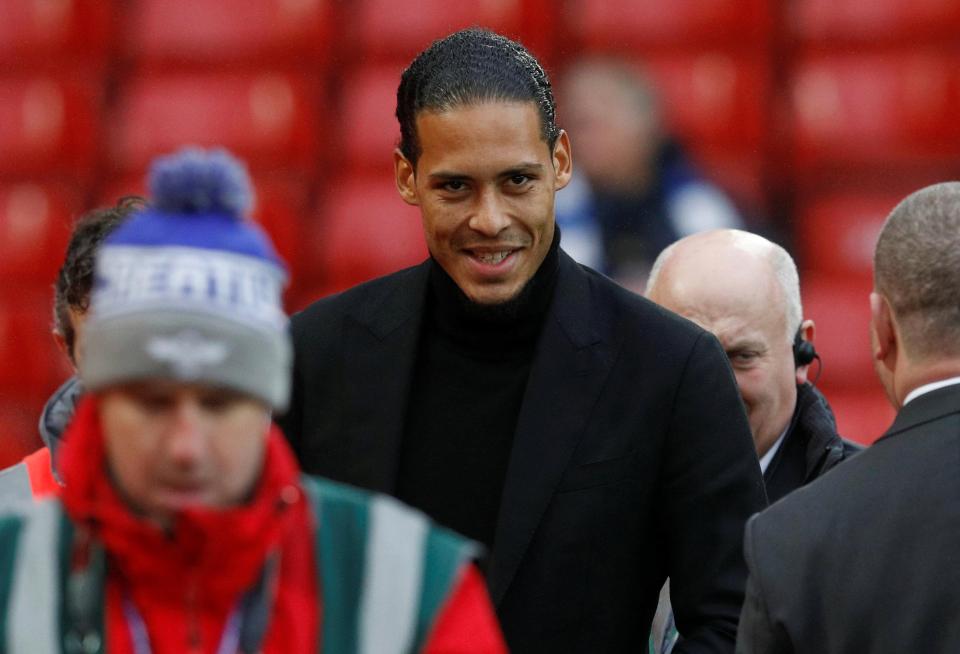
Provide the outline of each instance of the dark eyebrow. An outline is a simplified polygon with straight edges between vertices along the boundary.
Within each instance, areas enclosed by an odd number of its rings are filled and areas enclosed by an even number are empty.
[[[438,171],[430,174],[428,178],[435,180],[447,181],[454,180],[464,180],[469,179],[469,176],[461,173],[446,171]]]

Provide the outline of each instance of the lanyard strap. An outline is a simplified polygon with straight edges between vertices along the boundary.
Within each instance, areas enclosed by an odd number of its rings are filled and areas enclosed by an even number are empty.
[[[143,618],[130,597],[128,592],[124,594],[123,608],[135,654],[152,654],[149,636]],[[216,653],[221,654],[235,654],[239,651],[240,639],[240,626],[241,618],[238,604],[229,614]],[[241,650],[247,652],[250,650]]]
[[[68,654],[98,654],[103,651],[102,614],[106,568],[104,551],[100,543],[91,543],[82,538],[74,541],[74,547],[86,550],[86,564],[70,570],[67,582],[68,625],[65,634],[65,649]],[[255,585],[245,592],[228,616],[216,654],[254,654],[260,651],[265,638],[277,591],[277,580],[280,554],[274,549],[268,556]],[[153,654],[144,620],[128,593],[124,591],[123,608],[135,654]]]

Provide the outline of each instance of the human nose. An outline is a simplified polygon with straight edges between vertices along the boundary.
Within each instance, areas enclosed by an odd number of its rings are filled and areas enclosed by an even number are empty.
[[[468,223],[471,229],[490,238],[494,238],[508,226],[510,221],[506,212],[504,211],[496,192],[492,190],[487,190],[479,195],[478,201],[475,212]]]
[[[205,441],[201,413],[198,406],[186,400],[179,400],[172,414],[167,441],[167,450],[172,461],[177,465],[183,467],[191,467],[202,458],[206,446]]]

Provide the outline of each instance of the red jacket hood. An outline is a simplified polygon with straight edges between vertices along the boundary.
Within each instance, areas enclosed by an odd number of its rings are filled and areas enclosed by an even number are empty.
[[[285,440],[275,426],[271,428],[262,472],[251,500],[243,505],[223,510],[188,510],[176,516],[173,527],[166,530],[138,515],[121,499],[107,473],[105,446],[100,427],[97,398],[91,395],[83,400],[65,436],[62,459],[62,472],[65,483],[62,498],[67,511],[75,524],[85,526],[105,547],[113,569],[125,580],[136,601],[140,588],[162,596],[168,593],[180,598],[188,586],[202,594],[201,601],[215,604],[226,603],[254,583],[269,551],[279,546],[281,541],[295,525],[302,525],[308,507],[298,483],[299,471]]]

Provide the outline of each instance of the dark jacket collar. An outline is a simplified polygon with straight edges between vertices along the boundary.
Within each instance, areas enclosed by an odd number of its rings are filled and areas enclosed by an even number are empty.
[[[901,408],[896,417],[893,424],[882,438],[888,438],[905,431],[955,412],[960,412],[960,384],[954,384],[924,394],[914,399]]]
[[[855,443],[842,439],[838,433],[834,414],[825,397],[812,384],[808,382],[797,386],[797,398],[795,410],[783,442],[777,455],[764,476],[767,483],[774,477],[782,458],[789,450],[802,452],[804,457],[804,471],[803,484],[809,483],[863,448]]]

